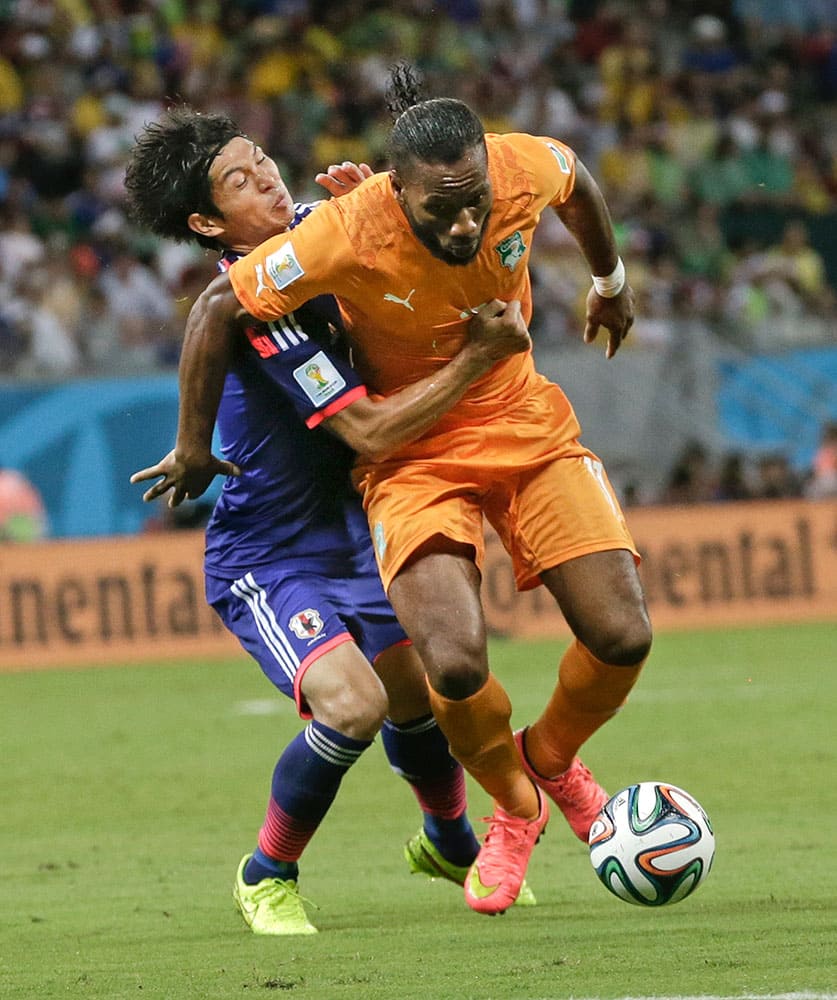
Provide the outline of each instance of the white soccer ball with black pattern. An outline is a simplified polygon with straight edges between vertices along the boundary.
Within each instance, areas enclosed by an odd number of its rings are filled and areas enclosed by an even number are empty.
[[[632,785],[620,791],[607,802],[592,825],[588,840],[591,862],[599,879],[613,894],[630,903],[652,907],[678,902],[693,892],[709,875],[715,852],[715,837],[707,814],[694,797],[679,787],[667,783],[646,781]]]

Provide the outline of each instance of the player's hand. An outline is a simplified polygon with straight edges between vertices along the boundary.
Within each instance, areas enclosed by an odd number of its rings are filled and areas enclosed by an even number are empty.
[[[216,475],[233,476],[240,475],[240,469],[230,461],[219,460],[209,453],[205,458],[185,460],[175,449],[155,465],[134,473],[130,478],[131,484],[161,478],[143,494],[143,501],[150,502],[171,490],[167,505],[173,509],[187,499],[195,499],[204,493]]]
[[[468,327],[468,344],[472,349],[482,352],[492,363],[517,353],[522,353],[531,349],[532,345],[530,334],[522,315],[520,301],[514,300],[507,303],[495,298],[476,309]]]
[[[600,327],[604,327],[609,333],[606,355],[607,360],[612,358],[626,337],[634,321],[634,311],[635,299],[633,289],[627,284],[619,294],[611,298],[606,298],[599,295],[593,286],[588,294],[586,304],[586,323],[584,333],[584,342],[589,344],[595,342]]]
[[[339,197],[352,191],[364,180],[374,174],[371,168],[367,163],[356,164],[351,161],[344,161],[343,163],[330,165],[325,173],[318,173],[315,177],[315,181],[322,186],[334,197]]]

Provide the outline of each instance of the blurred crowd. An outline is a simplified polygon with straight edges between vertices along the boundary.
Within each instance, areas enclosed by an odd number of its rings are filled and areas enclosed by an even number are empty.
[[[384,97],[389,69],[398,59],[410,59],[425,77],[427,94],[459,95],[478,110],[491,130],[519,129],[557,136],[573,146],[599,179],[612,209],[639,301],[638,338],[665,338],[669,316],[698,313],[740,337],[768,328],[782,343],[816,339],[835,316],[834,271],[837,246],[817,246],[811,234],[833,232],[837,167],[834,99],[837,93],[837,0],[735,0],[701,3],[666,0],[398,0],[391,2],[304,0],[135,0],[0,0],[0,375],[59,376],[81,372],[140,371],[175,365],[184,312],[213,267],[206,254],[161,244],[136,231],[125,215],[122,182],[126,152],[138,130],[173,101],[229,112],[278,159],[297,198],[318,197],[312,178],[323,165],[348,158],[380,165],[390,118]],[[542,232],[535,277],[540,287],[543,338],[577,336],[580,304],[590,280],[557,223]]]
[[[238,0],[0,0],[0,378],[58,378],[79,374],[144,372],[175,367],[185,313],[214,270],[213,254],[152,239],[127,219],[122,185],[126,154],[139,130],[175,101],[228,113],[276,158],[296,199],[320,197],[312,177],[325,165],[351,158],[381,167],[390,120],[385,94],[390,67],[409,59],[424,77],[426,96],[457,95],[477,109],[490,131],[524,130],[568,141],[599,180],[609,202],[639,304],[634,341],[653,345],[671,339],[674,320],[696,318],[744,347],[833,342],[837,269],[837,0],[394,0]],[[577,337],[589,276],[565,230],[550,215],[540,229],[533,273],[540,308],[536,336],[546,345]]]
[[[622,498],[626,506],[656,502],[675,505],[750,500],[764,500],[806,498],[815,500],[837,496],[837,422],[829,422],[823,428],[810,468],[801,472],[793,467],[786,454],[778,451],[752,455],[737,451],[714,455],[697,439],[688,441],[673,466],[662,490],[656,495],[645,495],[639,487],[629,486]]]

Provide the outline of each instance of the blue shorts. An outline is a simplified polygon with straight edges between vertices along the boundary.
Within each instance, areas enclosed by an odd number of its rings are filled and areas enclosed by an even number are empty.
[[[409,641],[385,595],[374,561],[370,558],[342,564],[339,576],[331,565],[328,572],[309,561],[287,561],[277,566],[257,568],[236,579],[226,579],[206,575],[206,600],[217,612],[226,626],[260,665],[266,676],[284,693],[294,699],[301,718],[312,717],[299,690],[305,670],[317,659],[343,642],[354,641],[371,664],[389,647]]]

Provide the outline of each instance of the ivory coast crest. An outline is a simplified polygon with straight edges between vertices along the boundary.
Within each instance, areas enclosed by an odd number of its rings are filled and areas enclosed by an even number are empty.
[[[523,257],[527,248],[520,232],[516,231],[504,239],[493,248],[498,253],[501,265],[513,271],[518,263]]]

